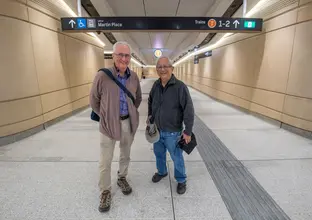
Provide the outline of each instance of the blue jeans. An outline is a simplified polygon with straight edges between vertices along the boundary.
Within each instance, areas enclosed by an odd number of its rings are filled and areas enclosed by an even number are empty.
[[[156,164],[158,172],[159,175],[163,175],[167,174],[166,155],[166,151],[168,150],[173,161],[174,165],[174,176],[177,182],[179,183],[183,183],[186,181],[185,164],[184,165],[183,150],[178,147],[177,146],[177,142],[179,141],[181,134],[181,132],[168,132],[160,131],[160,139],[158,142],[154,143],[154,153],[156,157]]]

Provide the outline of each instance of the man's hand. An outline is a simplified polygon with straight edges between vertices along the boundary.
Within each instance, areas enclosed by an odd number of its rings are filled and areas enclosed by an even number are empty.
[[[186,144],[188,144],[191,140],[191,136],[188,135],[183,132],[183,139],[184,139]]]
[[[146,124],[150,124],[150,119],[152,116],[151,115],[147,117]]]

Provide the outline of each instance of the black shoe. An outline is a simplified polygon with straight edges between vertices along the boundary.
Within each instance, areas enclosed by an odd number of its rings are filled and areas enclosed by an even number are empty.
[[[127,181],[125,177],[122,177],[118,179],[117,184],[121,189],[123,194],[125,195],[129,195],[132,191],[132,189]]]
[[[159,182],[162,178],[166,177],[168,174],[161,175],[157,173],[156,172],[152,178],[152,181],[155,183]]]
[[[186,182],[182,183],[178,183],[177,188],[177,193],[180,194],[184,194],[186,191]]]
[[[99,208],[98,208],[100,212],[105,212],[109,210],[110,209],[111,199],[111,192],[107,190],[105,191],[101,194],[101,198]]]

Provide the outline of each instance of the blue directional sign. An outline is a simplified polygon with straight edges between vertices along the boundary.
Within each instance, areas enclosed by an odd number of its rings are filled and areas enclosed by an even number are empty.
[[[87,23],[86,19],[82,18],[78,18],[77,21],[77,25],[75,26],[79,29],[86,29],[87,27]]]

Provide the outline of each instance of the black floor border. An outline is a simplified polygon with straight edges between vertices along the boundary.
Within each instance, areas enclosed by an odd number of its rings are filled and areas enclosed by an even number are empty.
[[[197,148],[224,202],[233,220],[290,220],[290,219],[263,187],[259,183],[246,168],[228,149],[222,142],[205,124],[199,117],[195,116],[194,132],[197,138],[198,145]]]

